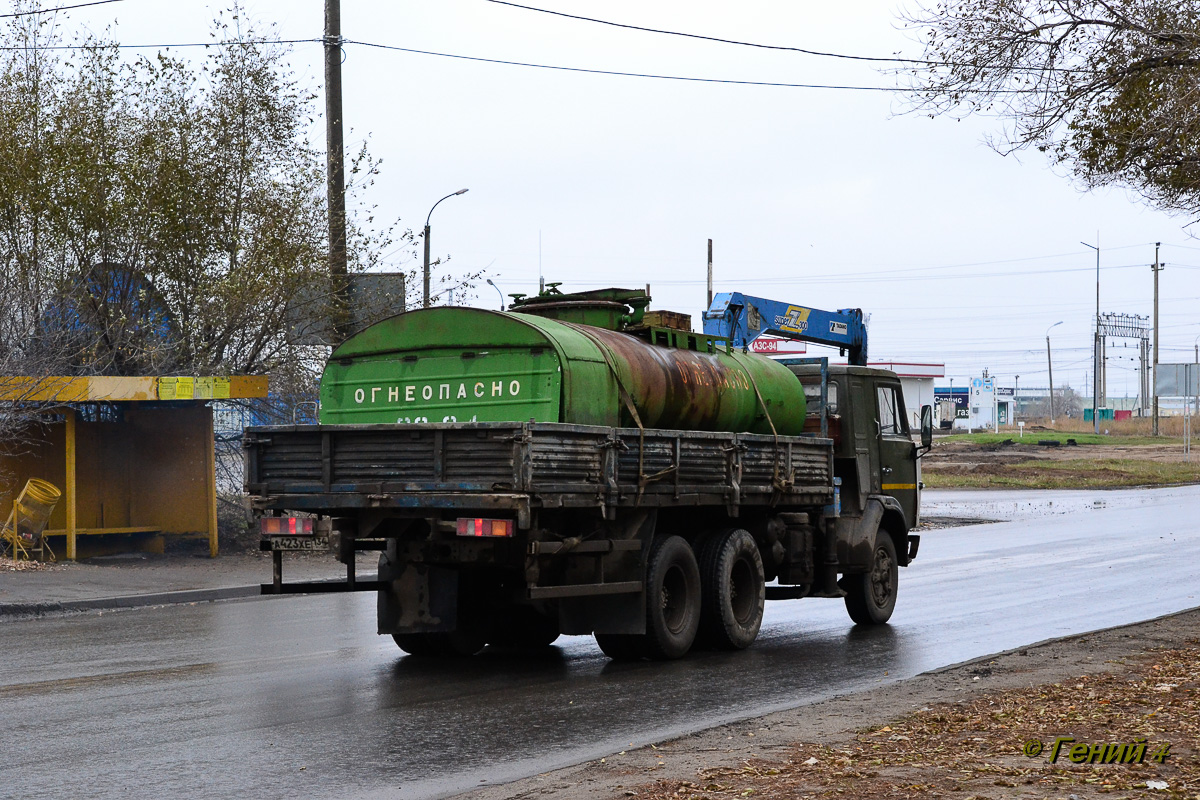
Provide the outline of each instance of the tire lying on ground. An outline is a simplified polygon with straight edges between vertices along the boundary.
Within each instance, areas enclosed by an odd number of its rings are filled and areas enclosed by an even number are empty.
[[[695,554],[686,540],[678,536],[661,536],[655,538],[649,557],[646,574],[646,633],[639,635],[615,634],[597,634],[596,639],[603,652],[611,658],[622,660],[645,658],[653,660],[679,659],[689,651],[696,637],[701,615],[701,584],[699,568]]]
[[[702,592],[702,610],[700,622],[700,638],[707,646],[729,650],[744,649],[754,642],[760,630],[765,606],[765,577],[760,551],[753,537],[746,530],[734,529],[713,534],[705,539],[698,550]]]
[[[898,588],[898,561],[894,541],[886,530],[880,529],[876,534],[870,569],[865,573],[846,575],[839,582],[839,586],[847,592],[844,602],[850,617],[855,623],[865,625],[877,625],[886,623],[892,614],[896,603]]]

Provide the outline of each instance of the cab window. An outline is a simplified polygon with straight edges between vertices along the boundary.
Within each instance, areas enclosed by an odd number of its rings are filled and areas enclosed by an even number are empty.
[[[807,415],[821,415],[821,389],[820,384],[812,384],[804,383],[803,387],[806,403]],[[828,415],[832,416],[838,414],[838,399],[837,384],[829,381],[827,391]]]
[[[877,387],[878,409],[878,418],[882,435],[904,435],[908,434],[907,421],[904,416],[902,404],[895,387]]]

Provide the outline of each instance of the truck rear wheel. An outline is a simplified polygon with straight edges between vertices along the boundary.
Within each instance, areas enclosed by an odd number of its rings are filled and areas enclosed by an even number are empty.
[[[845,575],[839,584],[847,593],[844,601],[850,617],[856,624],[869,625],[885,624],[890,618],[896,603],[898,588],[898,561],[894,542],[890,534],[881,528],[876,535],[871,568],[867,573]]]
[[[597,634],[596,639],[603,652],[614,660],[635,660],[641,658],[664,660],[680,658],[688,652],[696,638],[701,612],[701,586],[699,569],[694,552],[686,540],[678,536],[656,537],[649,557],[645,585],[646,607],[646,633],[639,635],[617,634]]]
[[[512,605],[501,608],[497,613],[489,643],[496,645],[531,650],[546,648],[559,638],[560,632],[557,619],[544,614],[529,606],[521,605]]]
[[[688,652],[694,642],[699,624],[701,609],[701,586],[699,569],[694,552],[686,540],[678,535],[657,539],[650,555],[646,580],[646,633],[644,637],[644,655],[649,659],[660,660],[680,658]]]
[[[455,630],[448,632],[393,634],[393,639],[402,651],[414,656],[463,657],[475,655],[483,649],[486,643],[482,636],[472,632]]]
[[[711,535],[702,545],[699,556],[702,592],[702,610],[700,622],[700,635],[705,644],[720,649],[733,650],[744,649],[754,642],[761,626],[765,604],[765,580],[762,559],[755,539],[745,530],[736,529]]]
[[[640,660],[643,655],[643,635],[615,634],[604,634],[596,633],[595,638],[602,652],[611,659],[618,661],[633,661]]]

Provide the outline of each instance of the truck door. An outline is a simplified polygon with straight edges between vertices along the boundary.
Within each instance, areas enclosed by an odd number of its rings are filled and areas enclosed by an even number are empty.
[[[874,404],[872,397],[872,382],[858,377],[851,377],[848,401],[853,422],[854,449],[859,499],[858,509],[864,509],[867,496],[880,491],[881,478],[879,454],[879,448],[873,440],[876,435]]]
[[[917,471],[916,446],[911,437],[903,404],[903,395],[899,384],[879,382],[876,386],[877,431],[882,492],[897,499],[903,509],[908,526],[912,527],[916,523],[917,503]]]

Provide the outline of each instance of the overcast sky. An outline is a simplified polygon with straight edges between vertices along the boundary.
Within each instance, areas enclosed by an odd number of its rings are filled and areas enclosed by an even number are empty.
[[[1055,383],[1086,387],[1095,299],[1095,253],[1079,242],[1101,243],[1101,311],[1151,314],[1154,242],[1162,241],[1162,362],[1190,361],[1200,328],[1200,243],[1185,231],[1187,220],[1155,212],[1122,190],[1083,194],[1036,153],[1004,158],[982,143],[997,119],[956,121],[903,114],[903,96],[893,91],[773,87],[599,75],[459,60],[347,44],[343,69],[348,148],[369,134],[372,152],[385,160],[374,198],[384,215],[418,229],[435,200],[465,186],[470,193],[445,201],[433,215],[433,249],[461,269],[485,267],[505,292],[534,292],[540,272],[568,290],[651,284],[656,306],[698,315],[705,299],[706,239],[714,239],[716,287],[824,308],[861,307],[869,316],[872,359],[944,363],[957,382],[988,368],[1006,385],[1046,386],[1046,328],[1052,324]],[[606,26],[474,0],[341,0],[346,40],[467,56],[590,69],[712,79],[892,88],[898,80],[873,63],[685,39]],[[921,55],[912,33],[902,30],[896,2],[672,1],[524,0],[529,5],[635,25],[852,55]],[[116,20],[114,34],[123,44],[203,42],[215,5],[189,0],[123,0],[63,13],[63,26],[102,29]],[[275,23],[283,39],[319,38],[323,24],[323,0],[253,0],[244,7],[258,26]],[[1136,347],[1110,346],[1109,395],[1136,393]],[[320,44],[296,44],[291,61],[305,84],[319,91],[323,75]],[[497,309],[500,297],[485,283],[471,304]]]

